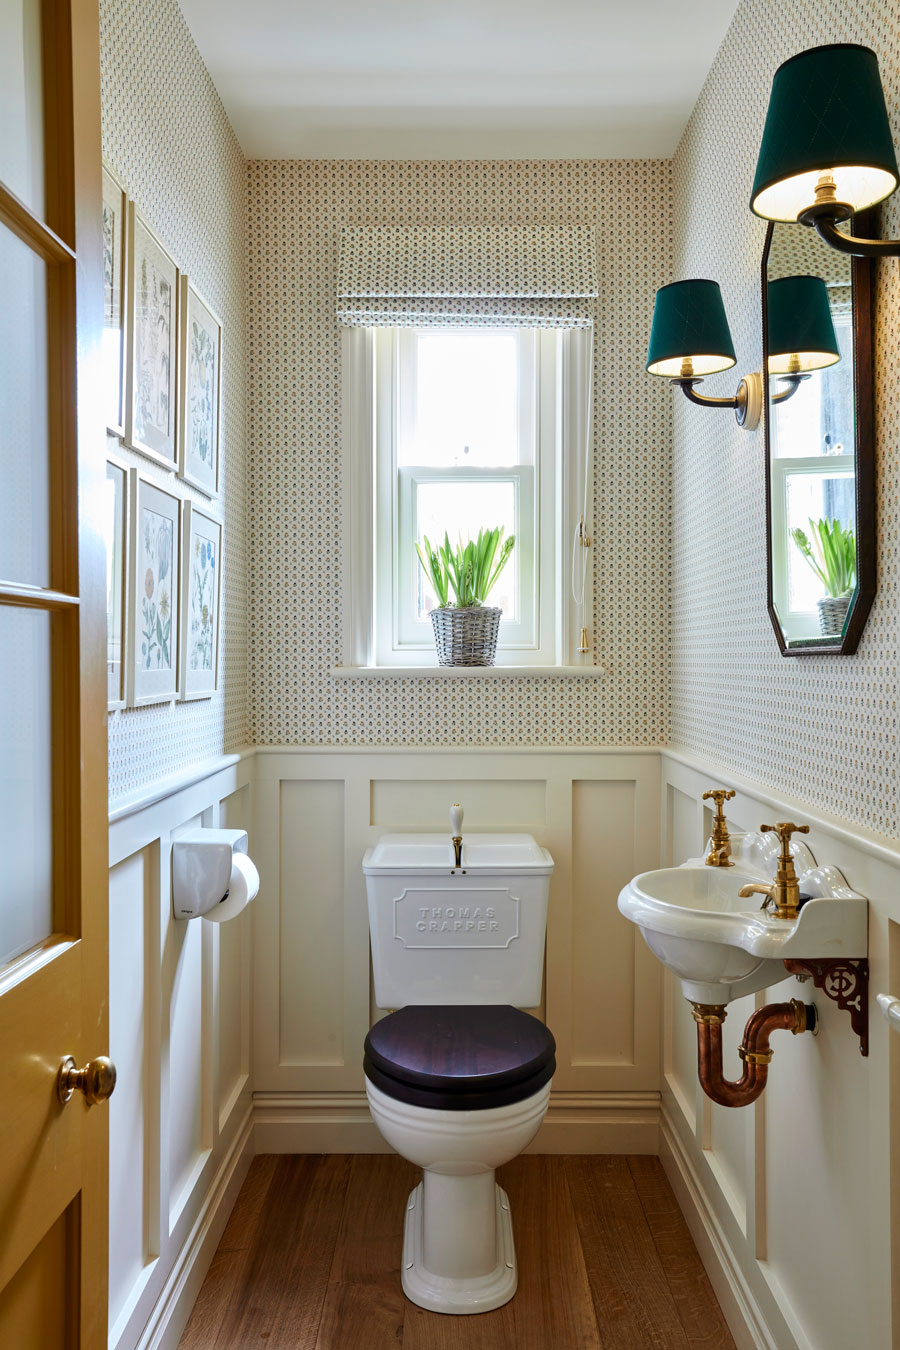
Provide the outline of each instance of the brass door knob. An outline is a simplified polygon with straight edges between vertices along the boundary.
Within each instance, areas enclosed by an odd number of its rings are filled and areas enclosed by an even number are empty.
[[[109,1098],[115,1088],[117,1075],[115,1065],[109,1057],[101,1056],[92,1060],[82,1069],[77,1069],[75,1059],[70,1055],[63,1059],[57,1077],[57,1093],[61,1103],[66,1104],[79,1089],[90,1104],[96,1104]]]

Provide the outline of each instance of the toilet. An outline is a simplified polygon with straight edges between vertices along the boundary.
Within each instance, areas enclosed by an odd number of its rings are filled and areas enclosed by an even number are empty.
[[[423,1177],[407,1200],[401,1266],[402,1288],[418,1306],[444,1313],[473,1314],[501,1306],[516,1293],[517,1273],[509,1201],[493,1177],[496,1168],[518,1155],[535,1136],[546,1112],[555,1065],[555,1041],[544,1024],[521,1009],[540,1003],[548,894],[554,860],[528,833],[473,835],[455,848],[450,836],[389,834],[367,852],[364,858],[376,1004],[392,1011],[373,1026],[364,1043],[365,1088],[373,1120],[385,1140],[402,1156],[423,1169]]]

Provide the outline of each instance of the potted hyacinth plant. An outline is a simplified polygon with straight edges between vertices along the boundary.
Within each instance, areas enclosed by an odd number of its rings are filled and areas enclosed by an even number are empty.
[[[820,628],[823,637],[842,633],[856,580],[856,544],[853,530],[844,527],[839,520],[820,519],[816,521],[809,518],[810,536],[798,527],[791,531],[794,543],[825,589],[825,595],[818,600]]]
[[[487,606],[485,601],[509,559],[515,544],[514,534],[505,539],[503,527],[481,529],[476,540],[460,541],[454,548],[447,536],[436,550],[425,535],[423,545],[415,544],[423,570],[434,589],[439,606],[429,611],[434,632],[438,661],[443,666],[492,666],[495,662],[501,609]]]

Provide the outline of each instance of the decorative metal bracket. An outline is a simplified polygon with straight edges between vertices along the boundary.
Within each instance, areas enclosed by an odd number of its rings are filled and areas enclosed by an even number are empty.
[[[783,964],[789,973],[801,978],[812,977],[816,988],[820,989],[843,1010],[849,1013],[853,1031],[860,1037],[860,1054],[868,1057],[868,1004],[869,964],[867,959],[843,960],[805,960],[785,959]]]

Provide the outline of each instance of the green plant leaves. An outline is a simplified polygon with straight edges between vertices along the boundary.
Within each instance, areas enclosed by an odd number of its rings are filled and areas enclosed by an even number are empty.
[[[415,547],[423,569],[432,582],[440,607],[447,607],[452,588],[455,608],[465,608],[484,604],[511,554],[515,544],[515,535],[503,541],[504,527],[480,530],[477,540],[460,541],[455,549],[451,545],[448,533],[437,551],[433,549],[427,537],[424,537],[424,549],[416,542]]]
[[[856,581],[856,542],[853,530],[844,527],[839,520],[820,519],[814,522],[810,517],[809,522],[811,537],[798,527],[791,531],[791,536],[796,546],[824,586],[827,596],[838,597],[852,591]]]

